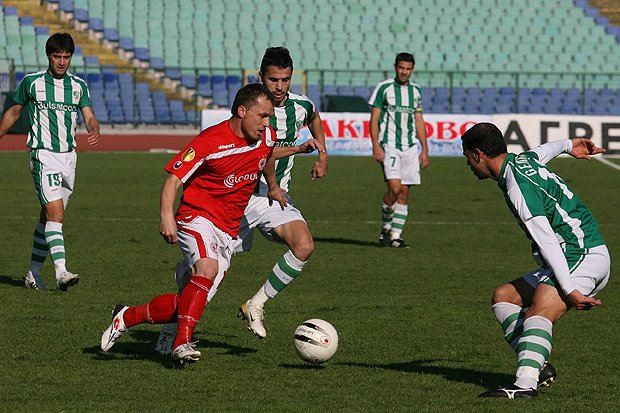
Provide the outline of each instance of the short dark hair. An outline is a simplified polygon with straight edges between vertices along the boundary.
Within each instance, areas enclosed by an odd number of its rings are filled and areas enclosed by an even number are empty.
[[[293,61],[290,55],[289,50],[285,47],[280,46],[278,47],[273,47],[267,48],[262,59],[260,69],[260,73],[265,73],[268,66],[275,66],[284,69],[290,67],[293,69]]]
[[[242,106],[248,108],[252,107],[261,96],[266,96],[275,106],[275,99],[272,93],[261,83],[252,83],[242,87],[237,93],[234,100],[231,110],[232,116],[237,116],[239,107]]]
[[[415,61],[414,56],[410,53],[404,52],[402,52],[396,55],[394,66],[398,65],[398,63],[402,61],[407,62],[411,62],[415,67]]]
[[[56,33],[49,37],[46,43],[46,55],[49,57],[51,54],[64,51],[70,53],[72,56],[75,50],[75,45],[73,39],[69,33]]]
[[[487,155],[488,157],[493,158],[502,154],[507,153],[507,147],[502,132],[492,123],[481,122],[475,125],[465,132],[461,137],[463,148],[464,148],[471,152],[475,149],[478,149]]]

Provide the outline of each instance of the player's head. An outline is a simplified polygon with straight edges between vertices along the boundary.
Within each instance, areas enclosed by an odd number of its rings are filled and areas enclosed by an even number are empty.
[[[46,53],[49,63],[48,69],[53,76],[57,78],[64,76],[70,64],[72,56],[75,50],[75,45],[70,33],[56,33],[49,37],[46,43]]]
[[[475,174],[480,179],[485,179],[491,177],[489,166],[486,161],[507,153],[507,148],[501,131],[494,124],[483,122],[475,125],[465,132],[461,137],[464,155],[467,159],[467,163]]]
[[[269,90],[274,95],[276,102],[276,106],[280,106],[285,100],[290,87],[293,70],[293,61],[287,48],[283,47],[271,47],[266,50],[262,60],[259,75],[260,80]]]
[[[396,75],[396,79],[399,84],[404,84],[408,83],[415,66],[415,60],[413,55],[409,53],[404,52],[397,54],[395,60],[394,67]]]
[[[231,122],[234,124],[233,129],[238,128],[242,135],[247,139],[255,141],[261,139],[262,134],[269,125],[269,118],[273,115],[274,99],[270,91],[261,84],[254,83],[246,85],[239,90],[236,95],[231,109],[232,117]]]

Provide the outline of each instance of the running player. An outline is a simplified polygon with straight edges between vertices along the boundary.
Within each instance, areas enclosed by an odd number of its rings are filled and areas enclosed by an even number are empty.
[[[117,305],[113,311],[112,323],[102,335],[100,348],[107,352],[131,326],[143,323],[170,323],[177,320],[178,327],[171,358],[180,363],[197,361],[202,356],[191,340],[194,329],[201,317],[205,306],[212,298],[226,274],[233,251],[233,241],[237,234],[242,215],[262,171],[269,186],[269,198],[277,200],[282,208],[286,207],[286,200],[275,179],[275,160],[272,155],[275,138],[273,130],[269,128],[269,119],[273,112],[273,95],[260,84],[251,84],[240,89],[235,98],[230,119],[203,131],[181,152],[174,157],[165,168],[169,174],[161,192],[161,218],[160,233],[169,244],[178,242],[186,261],[191,265],[191,277],[181,293],[159,295],[148,303],[138,306]],[[183,184],[183,194],[175,216],[173,211],[177,192]],[[299,149],[307,152],[316,149],[315,141],[311,141]]]
[[[288,49],[281,47],[271,47],[266,50],[262,60],[259,75],[261,81],[275,97],[274,115],[270,119],[270,124],[276,134],[276,179],[280,187],[287,192],[287,207],[283,209],[268,204],[266,180],[262,178],[244,213],[235,247],[235,253],[249,251],[252,247],[253,232],[256,227],[265,238],[271,241],[283,243],[288,247],[288,251],[277,261],[267,279],[254,296],[241,305],[239,315],[248,322],[248,329],[260,338],[266,337],[266,330],[263,324],[265,303],[274,297],[298,277],[314,249],[313,239],[305,220],[288,195],[291,179],[295,151],[301,128],[308,127],[319,148],[317,160],[313,163],[311,174],[313,180],[324,177],[327,171],[327,154],[325,150],[325,135],[320,116],[313,103],[305,96],[292,93],[290,89],[293,72],[293,62]],[[169,354],[177,325],[167,325],[162,328],[156,348],[161,354]],[[181,262],[177,265],[176,274],[177,282],[182,290],[186,280],[187,263]]]

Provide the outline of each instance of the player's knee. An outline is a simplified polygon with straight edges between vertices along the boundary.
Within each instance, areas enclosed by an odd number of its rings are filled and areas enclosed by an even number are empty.
[[[496,304],[500,302],[515,302],[515,296],[516,292],[514,288],[511,284],[507,283],[499,286],[494,290],[492,297],[492,305]]]
[[[291,247],[291,250],[294,256],[301,261],[307,261],[313,253],[314,249],[314,243],[311,236],[301,240]]]

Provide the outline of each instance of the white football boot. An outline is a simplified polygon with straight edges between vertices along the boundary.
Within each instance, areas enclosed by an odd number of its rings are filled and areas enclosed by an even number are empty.
[[[180,345],[176,347],[172,353],[172,359],[180,364],[187,362],[189,363],[199,361],[201,357],[201,352],[195,349],[196,345],[196,341],[191,343],[185,343]]]
[[[33,273],[29,270],[24,279],[25,287],[28,288],[40,290],[47,290],[47,287],[43,281],[40,275]]]
[[[62,291],[67,291],[68,287],[76,285],[79,281],[79,277],[78,274],[75,274],[68,271],[65,271],[57,280],[56,284],[58,289]]]
[[[109,351],[118,339],[124,335],[127,330],[123,318],[123,313],[130,307],[119,304],[115,306],[112,315],[112,322],[110,326],[106,329],[102,335],[101,340],[101,349],[105,352]]]
[[[171,355],[173,351],[173,346],[177,333],[178,323],[167,323],[163,325],[155,349],[158,352],[163,355]]]
[[[263,325],[264,315],[264,309],[262,305],[255,305],[251,303],[251,300],[248,300],[240,306],[239,315],[242,319],[247,320],[248,324],[248,330],[251,331],[260,338],[265,338],[267,334],[265,329]]]

